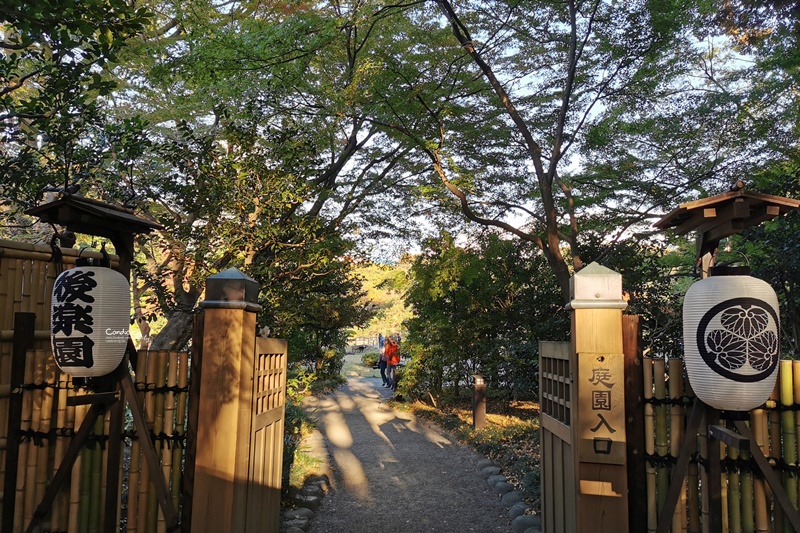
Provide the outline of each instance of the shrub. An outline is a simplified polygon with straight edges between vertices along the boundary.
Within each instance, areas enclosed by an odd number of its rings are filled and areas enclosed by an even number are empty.
[[[368,353],[364,353],[361,357],[362,364],[366,366],[371,368],[377,365],[379,360],[379,353],[370,352]]]

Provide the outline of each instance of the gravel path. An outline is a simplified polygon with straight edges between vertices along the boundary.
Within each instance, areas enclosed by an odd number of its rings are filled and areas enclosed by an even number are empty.
[[[328,471],[332,489],[325,497],[311,527],[311,533],[403,533],[498,532],[507,533],[511,530],[507,509],[480,473],[478,463],[483,458],[428,422],[415,419],[412,414],[391,410],[386,403],[392,392],[381,386],[380,378],[350,375],[346,385],[327,396],[308,399],[306,406],[313,410],[321,435],[319,446],[324,446],[329,460]]]

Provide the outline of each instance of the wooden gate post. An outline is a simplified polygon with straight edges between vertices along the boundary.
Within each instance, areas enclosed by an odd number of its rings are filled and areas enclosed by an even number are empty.
[[[572,349],[577,364],[573,376],[577,406],[573,407],[573,436],[577,499],[577,532],[597,533],[623,533],[628,531],[628,504],[625,409],[625,383],[622,323],[622,310],[628,305],[623,299],[621,275],[596,263],[592,263],[575,274],[571,280],[571,301],[568,306],[572,311]]]
[[[256,314],[261,308],[257,302],[259,288],[257,282],[236,269],[229,269],[208,278],[206,288],[206,300],[199,304],[205,311],[198,407],[191,524],[193,533],[244,532],[247,503],[247,491],[255,343],[256,337]]]

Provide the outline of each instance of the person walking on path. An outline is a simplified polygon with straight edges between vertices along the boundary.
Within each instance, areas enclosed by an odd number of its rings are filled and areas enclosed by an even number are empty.
[[[509,533],[510,527],[506,509],[480,474],[477,464],[483,458],[432,424],[416,419],[412,414],[393,410],[386,401],[392,392],[378,386],[378,378],[350,377],[343,387],[330,395],[308,398],[305,405],[313,410],[327,453],[331,491],[324,497],[322,505],[311,523],[311,533],[462,533]]]
[[[387,366],[386,353],[386,347],[382,339],[381,346],[379,350],[379,360],[378,364],[381,377],[382,381],[382,386],[385,387],[389,386],[389,382],[386,373]]]
[[[387,369],[386,373],[389,384],[388,387],[395,391],[397,386],[396,367],[400,362],[400,353],[398,345],[392,337],[388,337],[385,342],[385,354],[387,365]]]

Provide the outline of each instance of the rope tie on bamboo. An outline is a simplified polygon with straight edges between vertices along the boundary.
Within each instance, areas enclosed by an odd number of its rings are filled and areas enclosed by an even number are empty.
[[[55,439],[55,434],[51,431],[46,432],[30,430],[19,430],[18,433],[21,442],[31,441],[36,447],[43,447],[46,441],[51,441]]]
[[[162,449],[166,445],[167,449],[172,449],[173,446],[183,449],[185,446],[186,437],[185,433],[175,433],[172,435],[168,435],[164,432],[156,434],[150,430],[150,437],[153,442],[161,442]],[[126,446],[130,446],[130,443],[135,440],[139,440],[139,436],[135,430],[124,431],[123,436],[122,434]]]
[[[648,403],[657,406],[666,405],[687,406],[692,403],[692,399],[688,397],[674,398],[654,398],[647,398],[640,400],[644,403]]]
[[[22,390],[43,390],[49,388],[56,389],[57,385],[53,383],[42,382],[44,383],[35,383],[23,384],[21,387]]]
[[[755,461],[751,458],[747,459],[727,457],[721,460],[721,468],[724,473],[753,473],[758,470]]]
[[[677,457],[672,456],[671,454],[662,455],[655,453],[657,454],[645,454],[645,459],[651,466],[656,467],[670,467],[674,466],[677,462]]]
[[[135,386],[136,390],[140,392],[150,392],[156,394],[165,394],[169,392],[176,393],[188,393],[190,387],[168,386],[155,386],[155,384],[149,383],[137,383]]]
[[[85,446],[90,449],[94,449],[99,446],[100,450],[105,450],[106,446],[106,442],[109,440],[109,436],[105,435],[96,435],[92,434],[87,437],[85,442]]]

